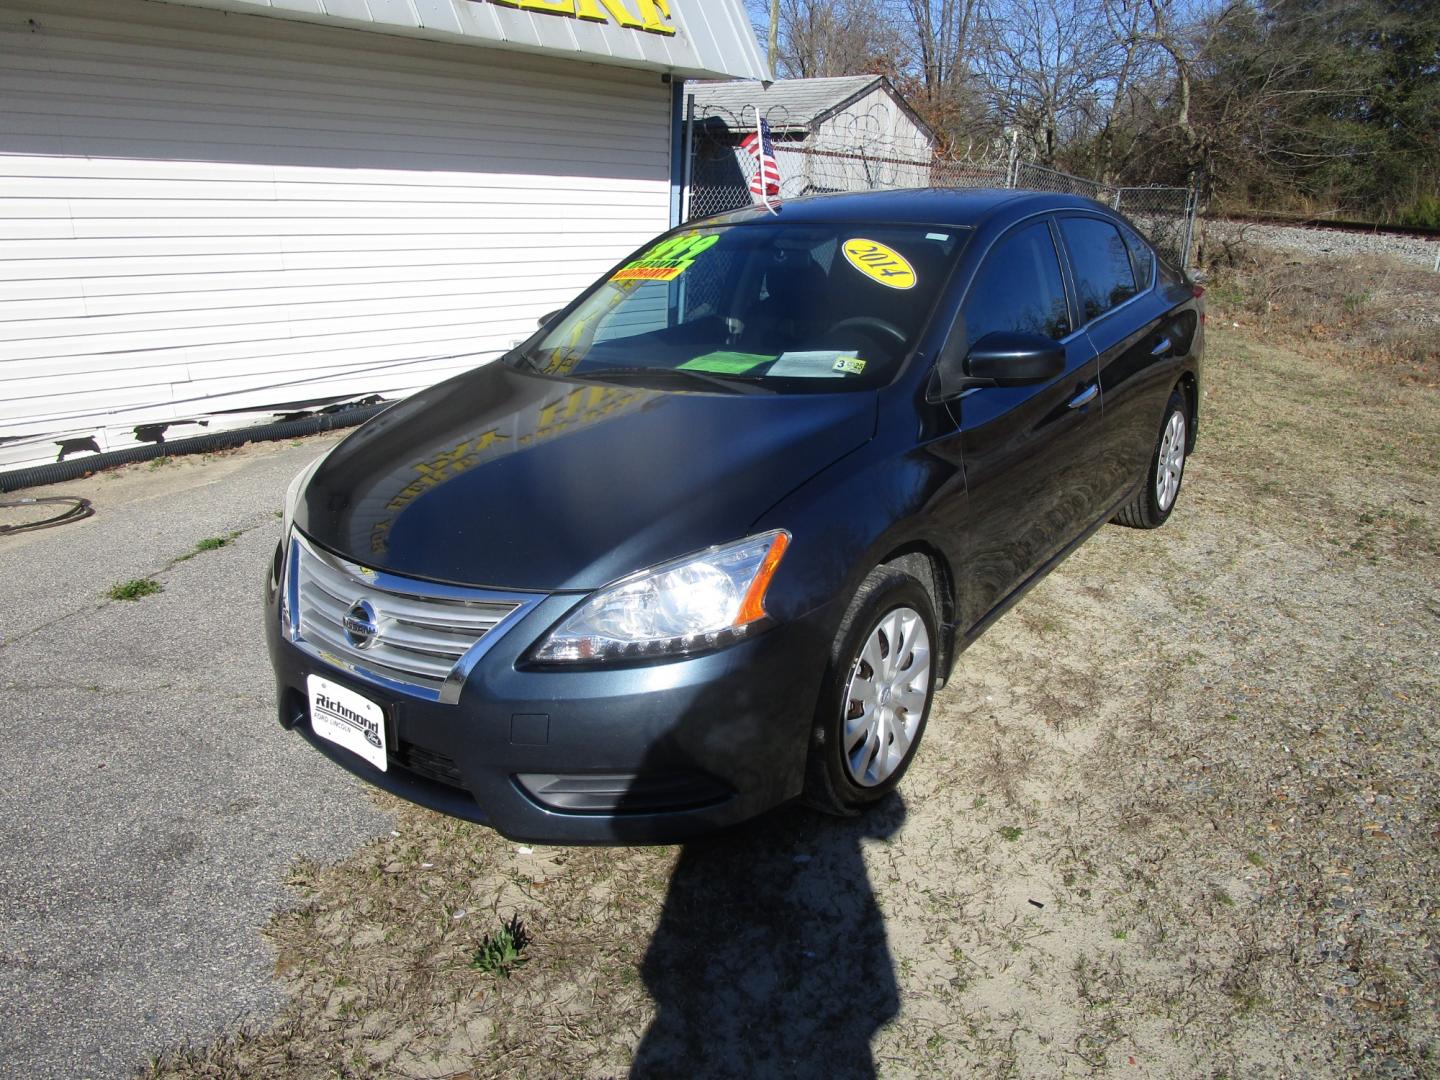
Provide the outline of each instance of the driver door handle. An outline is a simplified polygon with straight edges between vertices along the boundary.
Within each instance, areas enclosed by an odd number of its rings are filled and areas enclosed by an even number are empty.
[[[1098,383],[1091,383],[1083,390],[1068,402],[1067,407],[1073,409],[1081,407],[1089,403],[1096,398],[1099,392]]]

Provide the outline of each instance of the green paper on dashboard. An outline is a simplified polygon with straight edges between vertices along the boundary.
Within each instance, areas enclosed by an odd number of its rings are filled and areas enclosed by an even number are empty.
[[[694,358],[680,365],[678,369],[734,374],[741,374],[774,360],[774,355],[765,355],[726,351],[717,351]]]

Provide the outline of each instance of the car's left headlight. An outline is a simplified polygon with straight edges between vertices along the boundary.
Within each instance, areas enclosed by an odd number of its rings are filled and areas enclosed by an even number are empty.
[[[599,590],[551,631],[532,655],[539,662],[595,662],[688,655],[731,643],[758,628],[766,620],[765,593],[790,541],[789,532],[775,530],[723,545],[634,574]]]

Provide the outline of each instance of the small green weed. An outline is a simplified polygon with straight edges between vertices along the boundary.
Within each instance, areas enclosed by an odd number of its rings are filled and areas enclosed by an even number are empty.
[[[1342,299],[1342,305],[1347,314],[1352,316],[1356,315],[1369,304],[1371,298],[1367,292],[1345,294]]]
[[[145,596],[151,595],[162,591],[162,587],[159,583],[147,578],[137,578],[112,586],[108,593],[109,599],[116,600],[135,601]]]
[[[495,932],[485,935],[473,957],[470,966],[486,973],[508,978],[513,969],[524,962],[523,951],[530,943],[530,937],[517,914]]]
[[[997,831],[1002,839],[1008,842],[1012,842],[1020,838],[1023,833],[1023,829],[1015,826],[1002,826]]]
[[[227,546],[243,534],[237,531],[233,531],[223,536],[205,538],[197,542],[194,548],[190,551],[177,557],[173,563],[184,562],[202,553],[217,550]]]
[[[170,456],[162,456],[152,459],[147,466],[150,471],[154,471],[176,463],[174,457]]]

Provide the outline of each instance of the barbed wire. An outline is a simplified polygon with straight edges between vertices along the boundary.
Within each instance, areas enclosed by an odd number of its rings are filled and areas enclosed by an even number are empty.
[[[1128,217],[1173,265],[1186,266],[1193,229],[1195,200],[1190,189],[1118,187],[1032,163],[1012,161],[999,144],[968,155],[940,155],[922,132],[901,133],[886,127],[893,116],[878,105],[862,112],[845,112],[815,125],[797,122],[786,105],[773,105],[764,110],[781,176],[779,200],[815,194],[920,187],[1001,187],[1082,195],[1106,204]],[[692,122],[691,163],[685,218],[692,220],[748,206],[752,201],[749,185],[758,167],[755,157],[741,147],[741,141],[756,128],[753,112],[708,106]]]

